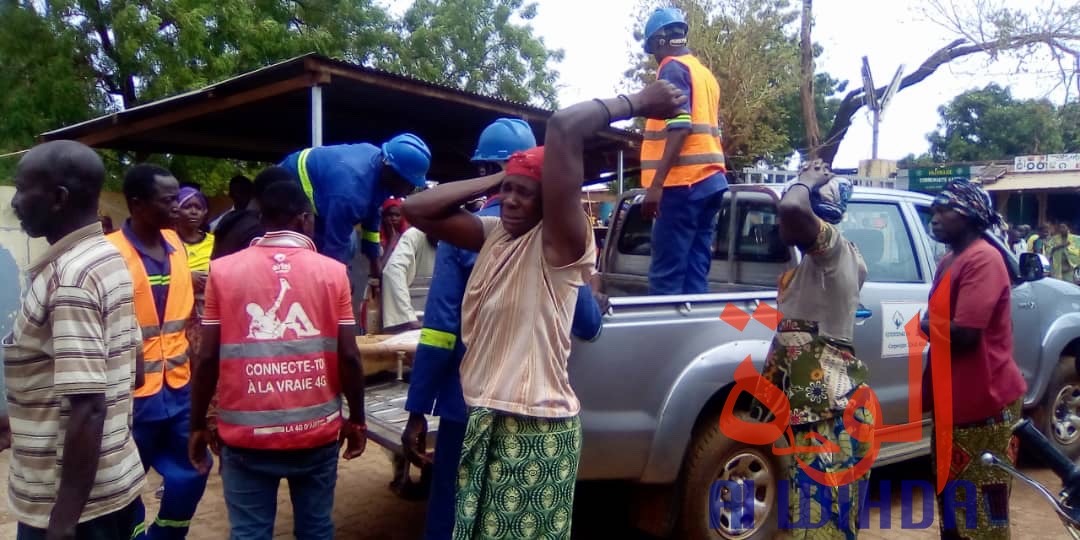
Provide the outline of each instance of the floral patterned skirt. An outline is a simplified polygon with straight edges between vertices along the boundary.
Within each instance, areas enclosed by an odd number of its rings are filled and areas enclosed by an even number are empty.
[[[795,540],[829,539],[854,540],[858,536],[860,513],[869,493],[869,470],[846,485],[832,486],[818,483],[807,473],[806,467],[825,473],[840,474],[854,468],[871,450],[872,440],[859,440],[846,431],[841,416],[792,427],[797,446],[822,446],[820,442],[806,437],[812,432],[840,449],[835,452],[796,452],[787,469],[788,517],[780,526]],[[865,408],[859,408],[854,416],[858,422],[873,425],[872,413]]]
[[[855,355],[851,345],[821,336],[816,322],[785,318],[780,324],[769,351],[763,377],[786,394],[791,410],[790,425],[797,447],[821,446],[825,440],[839,449],[834,452],[809,451],[795,453],[787,472],[788,518],[781,521],[781,527],[794,539],[836,538],[855,539],[858,532],[859,513],[867,494],[866,483],[869,478],[869,471],[845,485],[838,487],[820,484],[806,472],[807,468],[826,473],[840,474],[856,466],[871,451],[872,435],[861,441],[846,431],[843,422],[843,413],[855,391],[868,383],[869,370]],[[854,416],[857,422],[873,425],[872,413],[866,408],[858,408]]]
[[[791,426],[810,423],[841,416],[855,390],[869,382],[869,369],[854,354],[854,349],[850,345],[819,335],[816,322],[786,319],[780,323],[771,345],[763,374],[764,378],[785,392],[791,407]]]

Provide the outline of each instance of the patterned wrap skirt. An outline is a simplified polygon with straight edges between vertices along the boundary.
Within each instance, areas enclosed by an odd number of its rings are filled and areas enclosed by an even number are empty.
[[[470,408],[458,474],[453,540],[473,540],[534,539],[557,540],[570,538],[574,493],[581,447],[581,425],[578,417],[562,418],[544,418],[517,416],[487,408]]]
[[[817,324],[811,321],[786,319],[781,322],[770,348],[763,375],[770,383],[784,391],[791,408],[790,427],[797,447],[823,446],[822,439],[839,448],[836,452],[796,452],[791,458],[782,490],[787,494],[787,517],[780,520],[780,527],[793,539],[856,539],[859,528],[859,515],[868,494],[869,470],[848,484],[836,487],[820,484],[804,470],[799,461],[820,472],[840,474],[855,467],[871,450],[872,440],[860,440],[845,430],[843,413],[852,395],[869,380],[869,370],[855,355],[850,345],[826,338],[819,333]],[[859,407],[854,415],[857,422],[873,425],[874,419],[870,409]]]
[[[983,422],[953,425],[953,446],[948,481],[942,493],[937,495],[938,517],[942,539],[997,540],[1008,540],[1010,536],[1008,505],[1012,484],[1012,476],[1002,469],[982,463],[980,456],[985,451],[989,451],[1002,461],[1015,465],[1019,446],[1018,440],[1012,433],[1012,425],[1022,417],[1022,398]],[[967,508],[977,508],[972,517],[968,515]],[[936,448],[936,433],[932,438],[932,448]],[[936,472],[936,453],[932,453]],[[975,500],[974,504],[968,502],[972,496]]]

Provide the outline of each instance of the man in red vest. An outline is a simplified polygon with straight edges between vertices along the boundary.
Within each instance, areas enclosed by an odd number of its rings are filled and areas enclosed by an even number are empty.
[[[334,534],[332,519],[339,445],[346,441],[345,460],[361,456],[365,446],[363,376],[357,346],[350,288],[345,265],[318,253],[312,240],[314,217],[311,205],[298,181],[273,183],[260,195],[259,204],[266,233],[246,249],[214,261],[208,281],[199,360],[194,383],[189,458],[198,469],[207,473],[212,465],[206,445],[216,443],[207,431],[206,414],[212,396],[217,392],[217,429],[224,446],[220,449],[225,497],[233,538],[269,538],[273,535],[279,480],[288,479],[294,510],[294,531],[299,538],[331,540]],[[349,420],[342,418],[342,395],[348,400]]]
[[[674,8],[657,9],[646,22],[644,49],[658,61],[657,79],[669,82],[689,98],[674,117],[663,119],[647,118],[641,152],[642,186],[648,188],[642,209],[645,219],[655,219],[652,237],[652,258],[649,274],[650,295],[707,293],[717,215],[727,186],[725,161],[719,125],[719,86],[714,76],[686,47],[688,27],[682,12]]]

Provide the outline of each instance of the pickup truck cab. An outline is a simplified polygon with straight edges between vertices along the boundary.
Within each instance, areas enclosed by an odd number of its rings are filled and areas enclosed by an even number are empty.
[[[726,437],[719,428],[719,414],[734,385],[734,371],[748,355],[760,373],[774,330],[753,317],[740,329],[721,319],[721,313],[736,308],[752,315],[761,304],[776,307],[776,281],[781,272],[797,263],[799,253],[780,242],[777,221],[778,189],[762,185],[736,185],[725,195],[714,242],[709,295],[647,296],[647,277],[652,241],[652,224],[642,217],[639,207],[644,191],[624,193],[616,207],[600,260],[604,292],[612,297],[600,337],[592,342],[575,342],[569,364],[570,380],[582,403],[583,447],[578,479],[622,480],[634,484],[637,525],[653,534],[683,539],[772,538],[777,526],[778,481],[786,464],[767,446],[752,446]],[[840,230],[860,248],[868,268],[855,327],[855,351],[871,370],[871,385],[880,401],[884,425],[909,425],[908,348],[904,325],[925,310],[936,265],[946,249],[927,235],[932,198],[918,193],[857,187]],[[999,250],[1011,274],[1016,359],[1029,385],[1024,407],[1053,442],[1074,459],[1080,454],[1080,379],[1075,358],[1080,350],[1080,287],[1044,277],[1041,264],[1023,265],[997,238],[989,238]],[[710,528],[710,487],[720,479],[754,480],[754,526],[746,531],[721,511],[718,528]],[[874,466],[897,462],[928,454],[930,419],[918,419],[926,434],[919,440],[884,445]],[[736,414],[750,415],[749,396],[742,394],[736,404]]]

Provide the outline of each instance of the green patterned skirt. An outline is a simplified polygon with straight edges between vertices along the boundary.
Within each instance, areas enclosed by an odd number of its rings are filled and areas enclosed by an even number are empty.
[[[1021,418],[1022,399],[1006,407],[1001,413],[981,424],[955,425],[953,429],[953,444],[948,483],[942,493],[937,496],[941,539],[996,540],[1008,540],[1010,535],[1008,506],[1012,483],[1012,476],[1002,469],[981,463],[981,454],[987,450],[1003,461],[1015,464],[1019,447],[1017,438],[1012,435],[1012,425]],[[975,516],[967,516],[966,507],[976,507]],[[932,452],[934,460],[933,470],[936,470],[936,452]],[[936,448],[936,434],[932,438],[932,448]],[[975,504],[969,504],[969,497],[975,497]],[[968,493],[973,488],[976,493]]]
[[[543,539],[548,540],[569,539],[574,495],[581,445],[581,425],[578,417],[552,419],[517,416],[486,408],[470,408],[459,467],[453,540]]]

